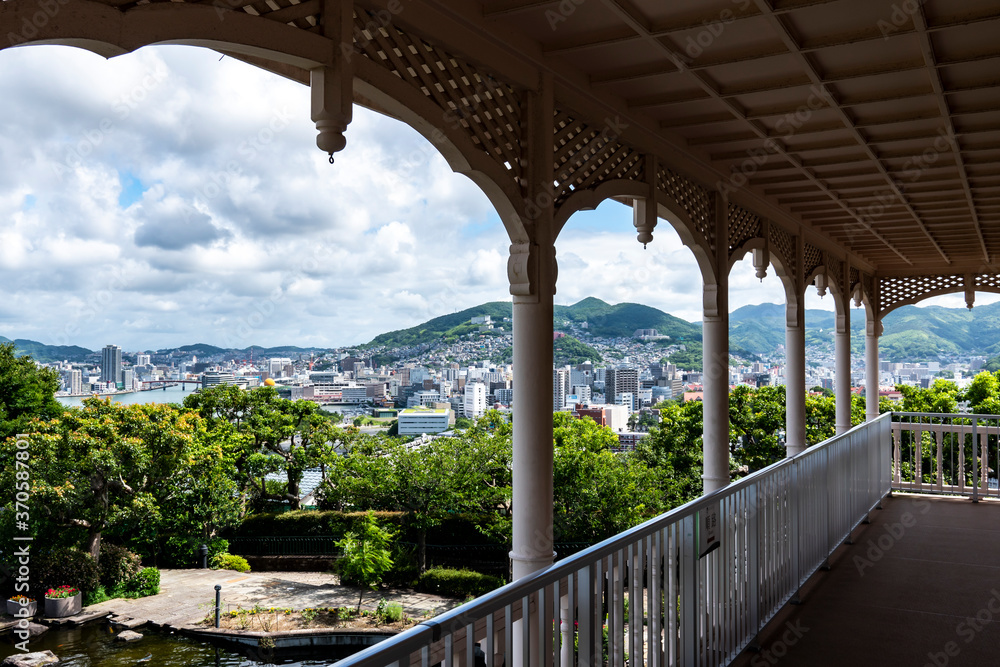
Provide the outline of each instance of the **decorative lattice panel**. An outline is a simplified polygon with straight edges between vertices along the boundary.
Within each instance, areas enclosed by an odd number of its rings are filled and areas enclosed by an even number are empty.
[[[875,292],[875,281],[874,277],[868,274],[863,274],[861,278],[863,294],[864,293],[872,307],[878,308]]]
[[[555,197],[557,203],[578,190],[591,188],[603,182],[616,179],[631,180],[643,180],[644,164],[641,153],[618,141],[616,133],[609,126],[593,127],[583,121],[575,119],[570,113],[556,111],[554,123]]]
[[[989,274],[979,274],[974,277],[974,284],[977,289],[986,288],[996,290],[1000,290],[1000,275],[993,273]]]
[[[860,280],[860,273],[858,269],[852,266],[849,271],[849,283],[850,283],[848,287],[852,289]]]
[[[747,209],[732,203],[728,203],[729,251],[730,258],[735,250],[748,240],[762,236],[762,225],[760,217]]]
[[[880,311],[885,312],[904,303],[912,303],[918,301],[921,297],[933,293],[942,293],[952,291],[961,291],[964,287],[964,277],[960,275],[938,275],[940,276],[896,277],[882,277],[879,283]]]
[[[220,9],[231,9],[293,26],[302,29],[314,31],[319,29],[321,21],[322,5],[318,2],[306,0],[302,2],[293,3],[289,0],[260,0],[252,2],[242,1],[238,2],[218,2],[211,5]],[[126,0],[107,3],[123,11],[130,9],[138,5],[155,4],[165,2],[174,2],[178,0]]]
[[[513,88],[477,70],[467,63],[420,39],[412,37],[391,25],[384,25],[366,11],[358,9],[355,13],[354,46],[360,53],[418,89],[442,109],[441,125],[457,125],[465,131],[475,145],[501,164],[516,179],[521,179],[521,102]]]
[[[823,264],[823,252],[818,248],[806,242],[804,246],[803,264],[804,262],[803,273],[803,277],[806,278],[817,268]]]
[[[669,169],[661,167],[657,175],[657,183],[658,189],[666,193],[686,212],[696,231],[706,242],[709,247],[715,248],[715,230],[712,198],[707,189]]]
[[[795,258],[795,241],[793,236],[780,226],[772,223],[768,226],[769,244],[771,253],[779,258],[789,275],[793,276],[797,275],[797,270]]]
[[[849,286],[844,284],[844,262],[837,258],[827,254],[824,261],[827,271],[827,277],[830,285],[835,286],[839,294],[849,296]]]

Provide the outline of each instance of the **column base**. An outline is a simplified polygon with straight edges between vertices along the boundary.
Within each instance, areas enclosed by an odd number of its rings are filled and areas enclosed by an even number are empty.
[[[729,485],[731,481],[729,477],[707,476],[703,475],[703,493],[706,494]]]
[[[540,570],[544,569],[553,564],[556,556],[554,550],[549,556],[535,556],[521,555],[512,551],[508,554],[512,562],[512,571],[513,579],[516,580]]]
[[[801,453],[806,450],[806,446],[797,446],[799,445],[791,446],[786,446],[786,458],[790,458],[796,455]]]

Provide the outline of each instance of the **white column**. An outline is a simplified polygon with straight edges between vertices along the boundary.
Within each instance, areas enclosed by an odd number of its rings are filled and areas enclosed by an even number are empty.
[[[511,559],[513,579],[519,579],[553,563],[553,347],[553,299],[557,277],[552,186],[554,175],[552,128],[553,98],[551,77],[544,77],[540,91],[528,94],[528,198],[532,203],[530,217],[522,222],[531,240],[511,246],[508,273],[513,299],[513,452],[512,497],[513,527]],[[540,645],[533,632],[531,651],[533,656]]]
[[[537,298],[514,296],[513,309],[513,473],[512,486],[513,518],[513,548],[511,552],[514,580],[519,579],[553,563],[553,452],[552,370],[553,294],[540,292]]]
[[[728,202],[718,193],[715,197],[715,254],[714,258],[715,284],[704,284],[703,290],[703,489],[706,494],[730,484],[729,459],[729,330],[728,285],[729,260],[728,253]]]
[[[804,313],[801,305],[802,297],[798,296],[795,303],[786,302],[786,454],[789,458],[806,449],[805,432],[805,338]]]
[[[852,403],[851,382],[851,341],[850,318],[850,303],[848,298],[837,295],[840,312],[836,314],[835,355],[835,388],[836,396],[835,421],[837,434],[843,433],[851,429],[851,407]]]
[[[729,384],[728,380],[729,342],[729,326],[727,289],[727,281],[724,276],[722,285],[704,285],[703,344],[703,452],[704,468],[703,472],[704,490],[707,494],[730,483],[729,461]]]
[[[873,319],[869,316],[866,322],[866,419],[870,421],[878,417],[879,413],[879,363],[878,340],[882,327],[881,322]]]

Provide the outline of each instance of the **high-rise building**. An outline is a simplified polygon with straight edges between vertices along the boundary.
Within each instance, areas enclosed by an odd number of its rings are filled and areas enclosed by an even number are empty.
[[[271,378],[278,378],[285,377],[286,366],[291,364],[291,360],[288,358],[273,358],[269,360],[268,372]]]
[[[122,380],[125,390],[132,390],[134,387],[134,370],[130,369],[122,369]]]
[[[486,384],[479,382],[471,382],[465,385],[463,410],[465,418],[475,419],[484,415],[486,410]]]
[[[122,382],[122,350],[120,346],[114,345],[107,345],[102,351],[102,357],[100,381],[103,383],[112,383],[117,384]]]
[[[78,395],[82,393],[82,372],[77,369],[71,369],[68,373],[68,388],[71,394]]]
[[[137,356],[136,366],[146,366],[150,365],[151,361],[151,355],[139,353]]]
[[[639,374],[637,369],[633,368],[608,368],[605,373],[605,394],[609,403],[615,402],[618,395],[628,393],[634,396],[638,395],[639,389]]]
[[[559,411],[564,409],[566,405],[566,398],[570,393],[570,371],[562,369],[553,369],[553,411]]]

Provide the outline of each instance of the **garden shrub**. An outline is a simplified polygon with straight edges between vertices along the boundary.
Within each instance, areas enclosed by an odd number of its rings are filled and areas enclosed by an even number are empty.
[[[126,588],[125,597],[144,597],[160,593],[160,573],[158,569],[153,567],[146,567],[139,571],[135,577],[125,583]]]
[[[210,562],[216,555],[229,552],[229,541],[220,537],[216,537],[207,542],[208,552],[208,557]]]
[[[171,536],[166,541],[162,552],[165,561],[168,565],[181,568],[188,568],[201,565],[197,561],[197,550],[200,543],[196,538],[188,536]]]
[[[31,574],[32,596],[39,600],[47,589],[64,585],[68,585],[86,592],[95,591],[100,584],[98,566],[88,554],[74,548],[58,547],[31,554]]]
[[[434,568],[426,570],[418,581],[417,590],[440,595],[455,597],[480,596],[504,585],[504,581],[501,578],[465,569]]]
[[[105,543],[101,547],[99,562],[99,575],[100,583],[107,591],[111,591],[119,585],[129,581],[135,577],[142,569],[140,556],[125,548],[115,544]]]
[[[219,553],[211,561],[211,565],[212,569],[220,569],[231,570],[239,572],[250,572],[250,566],[246,559],[240,556],[226,553]]]

